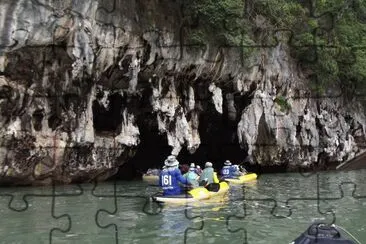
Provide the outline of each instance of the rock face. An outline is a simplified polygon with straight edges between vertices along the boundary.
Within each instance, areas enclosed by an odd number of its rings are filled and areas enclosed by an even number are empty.
[[[292,167],[316,164],[322,159],[340,161],[353,157],[365,140],[365,119],[363,107],[358,102],[348,102],[340,96],[329,98],[313,98],[305,77],[288,54],[286,43],[280,43],[276,48],[262,48],[250,59],[242,61],[239,48],[215,48],[211,46],[192,45],[186,40],[181,7],[178,2],[165,0],[84,1],[58,0],[13,0],[0,2],[0,13],[2,25],[0,32],[0,121],[1,125],[0,180],[2,184],[26,184],[49,183],[53,180],[64,183],[89,181],[97,178],[103,180],[116,173],[121,165],[134,156],[141,141],[141,126],[155,126],[160,134],[165,135],[172,154],[178,155],[183,148],[193,154],[202,144],[202,117],[208,117],[217,120],[225,120],[228,127],[234,128],[230,143],[239,143],[243,149],[243,160],[248,153],[260,165],[288,165]],[[338,94],[336,89],[331,94]]]

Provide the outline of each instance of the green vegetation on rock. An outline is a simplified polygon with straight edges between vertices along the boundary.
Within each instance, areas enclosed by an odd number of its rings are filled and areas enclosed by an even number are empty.
[[[246,56],[254,55],[257,48],[248,48],[248,46],[262,45],[273,46],[277,43],[276,39],[286,41],[290,47],[292,57],[300,63],[313,82],[315,89],[319,92],[325,91],[327,86],[337,84],[346,92],[355,90],[362,91],[366,84],[366,1],[362,0],[347,1],[341,0],[258,0],[186,0],[185,16],[188,21],[187,35],[193,42],[212,45],[242,47]]]
[[[283,96],[277,96],[274,101],[280,106],[280,111],[284,112],[288,112],[291,108],[291,106],[288,102],[286,98]]]

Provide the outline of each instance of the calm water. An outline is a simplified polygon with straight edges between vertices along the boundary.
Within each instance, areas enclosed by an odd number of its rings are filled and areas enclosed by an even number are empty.
[[[53,243],[185,243],[246,243],[289,243],[303,232],[313,221],[334,222],[348,230],[362,243],[366,243],[366,197],[366,182],[365,171],[351,171],[339,173],[329,173],[305,177],[299,174],[279,174],[262,176],[255,182],[242,186],[232,187],[228,195],[215,201],[188,206],[163,207],[160,212],[157,205],[148,202],[142,197],[156,193],[159,189],[141,182],[116,182],[116,197],[114,197],[114,183],[105,183],[95,186],[91,184],[56,187],[55,192],[56,197],[52,197],[52,187],[12,188],[0,188],[1,219],[0,243],[50,243],[50,238]],[[317,201],[317,182],[322,200]],[[333,211],[334,215],[326,214],[327,210]],[[339,184],[342,182],[353,182],[354,184]],[[15,195],[10,203],[11,197],[5,194]],[[353,198],[352,193],[356,184],[356,189]],[[288,198],[293,199],[288,202],[286,208],[286,202]],[[344,191],[343,199],[340,188]]]

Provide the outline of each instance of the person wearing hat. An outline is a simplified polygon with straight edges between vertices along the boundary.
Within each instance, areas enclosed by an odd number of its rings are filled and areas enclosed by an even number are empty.
[[[202,170],[200,166],[198,164],[196,167],[196,171],[195,171],[198,176],[199,174],[199,177],[202,173]]]
[[[189,183],[191,184],[193,188],[195,188],[199,186],[198,182],[199,176],[196,172],[195,173],[196,169],[193,163],[193,168],[191,163],[191,167],[190,167],[188,172],[184,175],[182,176],[186,178],[187,178]]]
[[[226,160],[224,164],[225,165],[222,170],[222,179],[234,178],[238,178],[238,177],[243,175],[238,165],[232,165],[232,163],[228,160]]]
[[[222,179],[233,178],[233,170],[231,162],[228,160],[226,160],[224,164],[224,166],[221,171],[221,175]]]
[[[214,172],[213,165],[211,162],[206,162],[205,167],[200,177],[199,181],[206,186],[207,186],[213,183],[219,183],[216,172]],[[202,183],[203,182],[205,183]]]
[[[184,177],[182,175],[178,167],[179,163],[175,156],[171,155],[164,161],[166,168],[162,170],[159,176],[159,185],[163,190],[163,194],[164,196],[173,195],[177,195],[181,194],[181,189],[179,183],[179,182],[183,184],[190,184],[188,180]]]

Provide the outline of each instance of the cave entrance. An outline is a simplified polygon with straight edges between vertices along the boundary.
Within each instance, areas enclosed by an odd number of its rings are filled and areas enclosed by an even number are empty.
[[[240,147],[237,135],[237,121],[229,121],[227,118],[227,113],[224,109],[223,115],[218,114],[214,106],[209,103],[205,112],[200,114],[199,131],[201,139],[201,144],[197,150],[192,154],[184,147],[179,154],[177,158],[180,164],[189,164],[194,163],[204,168],[205,162],[209,161],[213,163],[216,170],[221,170],[225,160],[229,160],[233,163],[238,164],[243,162],[247,157],[247,150]],[[120,168],[116,176],[118,179],[127,180],[137,179],[150,168],[157,168],[161,169],[166,158],[171,153],[172,149],[168,144],[166,134],[159,134],[158,128],[156,122],[156,114],[150,114],[138,117],[137,122],[140,132],[140,143],[138,146],[136,154],[124,164]],[[144,106],[148,106],[148,104],[143,102]]]
[[[182,149],[178,157],[179,162],[182,164],[187,164],[194,163],[204,169],[205,162],[212,162],[215,169],[220,171],[226,160],[230,160],[234,164],[238,164],[244,161],[247,156],[247,151],[240,147],[237,135],[237,127],[233,125],[223,116],[219,116],[212,113],[205,113],[200,116],[199,132],[201,140],[201,144],[194,154],[190,154],[186,148]]]
[[[180,164],[187,164],[194,163],[204,168],[205,162],[209,161],[213,163],[216,170],[220,170],[224,164],[225,160],[229,160],[233,163],[241,163],[247,156],[246,150],[240,148],[236,134],[236,128],[228,128],[226,124],[221,120],[213,121],[211,115],[202,115],[199,129],[202,143],[195,153],[191,154],[186,148],[182,149],[177,158]],[[139,125],[141,142],[138,146],[135,156],[130,159],[120,167],[118,173],[114,178],[125,180],[131,180],[140,178],[149,168],[157,168],[161,169],[167,156],[171,153],[172,149],[168,144],[166,134],[160,135],[157,129],[149,128],[150,125],[140,121]],[[145,122],[150,119],[145,118]]]
[[[145,118],[143,121],[142,119],[137,123],[139,127],[140,133],[140,144],[138,145],[136,154],[119,168],[117,175],[116,174],[117,179],[127,180],[131,180],[139,178],[150,168],[157,168],[161,169],[166,158],[171,152],[171,148],[168,144],[165,134],[160,135],[156,127],[150,124],[152,121],[156,120],[156,116],[153,118]]]
[[[171,148],[168,144],[166,134],[160,134],[158,128],[156,114],[152,113],[153,109],[150,103],[150,98],[152,94],[152,90],[148,88],[143,90],[142,96],[130,97],[128,101],[128,109],[136,115],[136,123],[140,132],[140,142],[136,149],[135,155],[122,165],[113,179],[129,180],[138,179],[150,168],[162,168],[164,161],[171,151]]]
[[[237,126],[240,120],[243,109],[249,105],[253,99],[252,94],[256,87],[252,85],[250,91],[245,94],[235,94],[232,89],[226,88],[222,89],[223,99],[223,114],[218,113],[212,101],[212,96],[208,89],[210,81],[204,80],[197,80],[194,84],[194,89],[197,106],[199,110],[199,132],[201,140],[201,145],[192,155],[184,146],[177,157],[180,164],[189,164],[194,163],[204,168],[205,163],[208,161],[212,162],[216,170],[221,170],[224,164],[225,160],[229,160],[234,164],[244,163],[247,159],[247,149],[240,147],[237,134]],[[140,141],[135,156],[130,159],[120,167],[119,171],[115,177],[119,179],[127,180],[139,178],[150,168],[161,168],[167,156],[171,153],[172,149],[168,144],[166,134],[159,134],[156,116],[151,106],[149,99],[152,93],[152,89],[145,89],[140,99],[134,105],[128,107],[134,110],[134,114],[138,114],[136,121],[140,131]],[[246,163],[246,170],[255,172],[257,166]],[[236,112],[232,114],[232,107],[229,107],[234,105]],[[180,88],[185,89],[184,83],[180,83]]]
[[[239,164],[245,162],[247,159],[247,149],[240,147],[239,140],[237,134],[237,126],[241,118],[241,111],[251,103],[252,97],[250,93],[243,95],[234,93],[231,88],[222,87],[222,115],[217,111],[212,101],[212,95],[208,93],[208,87],[210,83],[204,80],[195,82],[195,97],[200,98],[202,109],[205,112],[200,112],[199,123],[199,132],[201,140],[201,144],[194,154],[190,154],[188,150],[184,148],[179,154],[178,159],[181,163],[191,164],[192,162],[203,167],[207,161],[212,162],[214,167],[217,171],[221,170],[226,160],[230,160],[234,164]],[[232,114],[233,109],[237,112]]]
[[[97,94],[97,100],[93,101],[92,107],[93,113],[93,122],[95,133],[98,134],[108,135],[109,133],[112,137],[115,134],[119,134],[119,130],[120,130],[119,126],[122,122],[122,109],[125,105],[124,98],[118,93],[109,94],[106,100],[108,104],[107,108],[103,105],[101,101],[103,97],[102,91]]]

